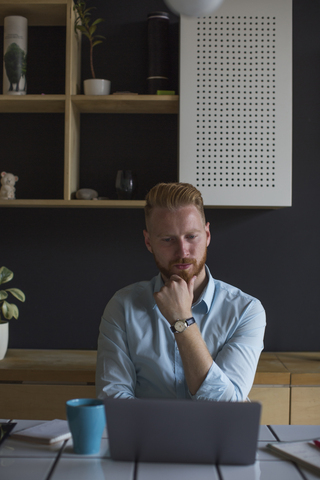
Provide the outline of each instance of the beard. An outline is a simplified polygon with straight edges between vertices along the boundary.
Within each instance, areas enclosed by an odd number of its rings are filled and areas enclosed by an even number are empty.
[[[196,259],[184,258],[177,259],[170,262],[167,268],[160,264],[160,263],[154,254],[155,262],[161,274],[168,280],[171,276],[171,275],[175,274],[179,276],[188,283],[194,275],[198,276],[202,270],[205,264],[207,256],[207,246],[203,255],[199,262],[196,261]],[[191,264],[192,266],[187,270],[183,270],[179,272],[173,272],[173,267],[177,264]]]

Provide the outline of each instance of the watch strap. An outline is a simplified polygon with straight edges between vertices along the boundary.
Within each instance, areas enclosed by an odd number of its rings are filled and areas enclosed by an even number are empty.
[[[187,327],[193,325],[191,324],[195,323],[195,321],[194,317],[190,317],[189,319],[185,320],[185,321],[187,325]]]

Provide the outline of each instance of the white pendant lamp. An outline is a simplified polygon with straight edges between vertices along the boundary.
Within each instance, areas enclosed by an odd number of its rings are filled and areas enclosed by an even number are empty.
[[[220,6],[223,2],[223,0],[164,0],[167,5],[174,13],[193,17],[204,16],[210,14]]]

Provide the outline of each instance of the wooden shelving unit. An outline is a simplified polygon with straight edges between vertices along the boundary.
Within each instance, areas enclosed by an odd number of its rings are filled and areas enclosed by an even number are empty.
[[[4,17],[8,15],[21,15],[28,18],[28,26],[66,26],[66,64],[65,95],[30,95],[20,96],[0,95],[0,113],[63,113],[65,120],[64,147],[64,175],[63,198],[50,200],[32,199],[0,200],[0,207],[51,207],[118,208],[140,208],[144,206],[144,201],[126,201],[108,200],[82,201],[74,200],[75,193],[79,188],[80,154],[80,126],[81,114],[91,113],[112,114],[177,114],[179,109],[179,101],[178,96],[136,95],[80,96],[80,36],[74,32],[74,23],[73,0],[0,0],[0,24],[3,24]]]
[[[178,114],[178,96],[138,95],[115,95],[96,97],[98,96],[93,96],[75,95],[71,100],[74,105],[76,105],[81,113],[123,113],[127,114],[131,113],[152,114]]]
[[[18,199],[14,200],[0,200],[0,207],[12,208],[21,207],[35,207],[54,208],[58,207],[89,208],[143,208],[145,204],[145,200],[81,200],[71,199],[73,200],[55,199],[50,200],[44,199]]]
[[[98,96],[72,95],[70,100],[66,95],[30,95],[20,96],[0,95],[0,113],[64,113],[66,110],[66,103],[68,100],[82,113],[113,113],[128,114],[132,113],[137,114],[177,114],[179,106],[178,101],[178,96],[136,95],[120,95]]]
[[[65,95],[30,95],[20,96],[0,95],[0,113],[65,113],[65,105],[66,99]]]

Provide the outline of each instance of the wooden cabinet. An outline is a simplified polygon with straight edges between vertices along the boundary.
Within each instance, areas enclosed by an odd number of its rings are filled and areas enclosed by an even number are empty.
[[[48,420],[58,418],[66,419],[65,402],[70,398],[95,398],[95,375],[96,351],[60,350],[23,350],[9,349],[6,358],[0,362],[0,382],[1,414],[2,418],[31,419]]]
[[[263,407],[262,412],[262,424],[289,424],[296,425],[300,424],[305,425],[320,424],[320,352],[295,352],[275,353],[263,352],[260,359],[253,387],[249,396],[252,401],[260,401]]]
[[[290,373],[286,367],[282,364],[277,355],[273,353],[263,352],[260,358],[253,386],[249,395],[250,401],[259,401],[262,405],[262,413],[261,424],[289,424],[290,420]]]
[[[314,424],[320,424],[320,353],[316,352],[304,352],[296,353],[291,352],[279,354],[279,358],[291,374],[291,380],[290,423],[303,425]]]
[[[65,27],[65,94],[28,95],[20,96],[0,95],[0,114],[21,113],[33,114],[38,113],[54,114],[58,113],[64,115],[64,157],[62,178],[63,182],[61,198],[47,199],[17,199],[13,201],[0,200],[1,207],[109,207],[144,207],[144,200],[110,200],[84,201],[74,200],[74,194],[79,188],[80,154],[80,125],[81,115],[88,113],[117,114],[178,114],[178,96],[136,95],[112,95],[99,97],[79,95],[80,89],[80,62],[81,44],[79,35],[74,32],[74,23],[73,0],[0,0],[0,24],[3,24],[4,17],[10,15],[21,15],[28,18],[28,26],[60,26]]]
[[[6,357],[0,363],[0,386],[1,412],[2,418],[31,419],[38,419],[42,420],[58,418],[65,418],[65,401],[71,398],[90,398],[95,397],[95,383],[96,351],[70,350],[29,350],[9,349]],[[275,353],[263,352],[258,365],[253,387],[249,395],[250,401],[259,401],[262,405],[261,424],[320,424],[319,396],[320,392],[320,353]]]

